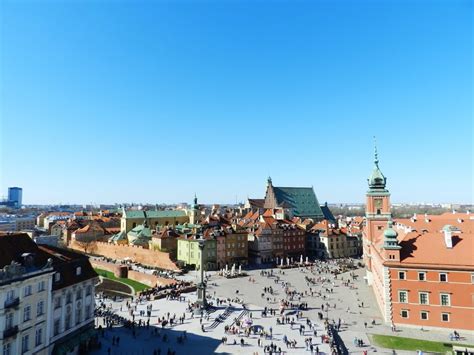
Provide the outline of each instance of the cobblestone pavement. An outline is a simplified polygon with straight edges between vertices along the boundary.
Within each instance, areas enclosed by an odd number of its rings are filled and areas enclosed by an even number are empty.
[[[224,327],[233,324],[235,318],[247,319],[252,312],[253,324],[262,326],[268,331],[272,326],[273,338],[262,341],[266,346],[272,342],[289,354],[310,354],[310,350],[306,349],[304,340],[311,336],[313,344],[317,344],[321,353],[329,354],[329,346],[321,343],[320,335],[324,332],[323,322],[319,320],[318,312],[337,324],[341,320],[341,329],[339,333],[350,353],[361,354],[365,351],[392,354],[392,350],[379,348],[370,344],[369,334],[379,334],[395,335],[437,341],[448,341],[451,330],[440,331],[400,328],[393,334],[389,325],[385,325],[370,289],[363,280],[364,270],[360,269],[353,272],[358,278],[348,287],[343,285],[341,280],[349,280],[349,273],[341,274],[335,279],[329,274],[296,268],[284,270],[284,275],[277,269],[273,269],[273,275],[279,276],[281,281],[290,283],[289,289],[304,293],[301,298],[295,297],[292,302],[307,302],[309,310],[303,312],[303,317],[297,324],[305,324],[308,317],[315,324],[319,336],[315,338],[308,328],[302,336],[296,323],[292,328],[289,324],[278,325],[275,317],[262,317],[261,311],[266,307],[279,309],[279,300],[286,297],[283,287],[272,277],[262,276],[259,270],[249,271],[247,277],[228,279],[219,276],[215,273],[209,273],[208,294],[214,298],[234,300],[238,298],[244,301],[248,310],[248,314],[239,304],[231,303],[237,308],[221,323],[203,334],[199,319],[191,319],[188,312],[185,322],[170,329],[159,331],[168,334],[169,342],[164,344],[153,332],[153,326],[148,330],[139,330],[136,339],[132,338],[129,330],[117,327],[107,331],[104,340],[102,350],[93,354],[106,353],[109,346],[112,354],[152,354],[154,349],[161,349],[161,354],[166,354],[168,347],[180,354],[207,354],[216,353],[263,354],[263,348],[257,346],[258,336],[243,337],[246,343],[245,347],[240,345],[241,337],[225,334]],[[186,302],[163,300],[153,301],[151,325],[156,325],[158,316],[162,316],[169,312],[179,317],[185,312],[188,300],[192,302],[196,299],[196,293],[186,295]],[[211,327],[217,317],[225,312],[222,306],[210,315],[210,319],[203,322],[205,327]],[[119,314],[126,317],[130,316],[125,310],[122,302],[113,302],[112,307]],[[282,340],[284,335],[297,341],[297,347],[287,349]],[[328,278],[330,282],[307,284],[306,276],[312,278]],[[119,334],[122,340],[119,347],[109,345],[111,337]],[[183,345],[175,343],[177,336],[182,335],[185,330],[188,338]],[[466,338],[462,342],[474,344],[473,334],[460,334]],[[366,344],[362,347],[354,346],[354,338],[361,339]],[[274,291],[272,295],[265,293],[262,298],[263,288],[271,286]],[[228,336],[227,344],[221,344],[222,336]],[[147,304],[140,304],[137,311],[144,310]],[[195,273],[190,273],[185,278],[190,279],[195,278]],[[409,354],[414,352],[397,351],[397,354]],[[329,308],[321,310],[323,304],[329,304]],[[238,345],[232,345],[235,339]],[[314,292],[311,297],[310,288]]]

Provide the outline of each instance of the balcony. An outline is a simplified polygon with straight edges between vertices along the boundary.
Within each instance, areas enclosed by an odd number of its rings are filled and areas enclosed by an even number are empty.
[[[19,297],[15,297],[17,298],[10,299],[5,301],[4,307],[5,309],[14,307],[18,307],[20,302]]]
[[[3,333],[3,339],[4,339],[15,336],[18,332],[18,325],[14,326],[4,330]]]

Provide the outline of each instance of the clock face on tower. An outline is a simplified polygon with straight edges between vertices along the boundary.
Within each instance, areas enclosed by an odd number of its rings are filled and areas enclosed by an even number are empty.
[[[374,201],[374,205],[375,209],[381,209],[382,207],[382,199],[375,199]]]

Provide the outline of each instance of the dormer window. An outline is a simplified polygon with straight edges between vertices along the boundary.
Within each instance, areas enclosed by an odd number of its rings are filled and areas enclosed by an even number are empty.
[[[82,275],[81,274],[81,267],[80,266],[76,268],[76,276]]]
[[[60,273],[56,273],[54,276],[54,280],[55,282],[59,282],[60,280]]]

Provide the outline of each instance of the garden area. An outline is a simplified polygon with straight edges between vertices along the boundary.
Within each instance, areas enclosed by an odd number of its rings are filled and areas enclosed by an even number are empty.
[[[373,343],[378,346],[389,349],[398,350],[416,351],[419,350],[427,352],[434,352],[441,353],[452,352],[452,345],[461,346],[471,346],[464,344],[454,344],[447,342],[440,342],[430,341],[419,339],[382,335],[377,334],[373,334],[370,336]]]
[[[119,278],[115,276],[112,272],[96,268],[94,269],[98,275],[103,277],[103,284],[105,284],[102,288],[100,284],[97,288],[97,291],[100,292],[105,290],[110,291],[118,291],[118,293],[123,293],[121,292],[130,293],[131,290],[126,285],[130,286],[135,293],[137,293],[150,288],[150,287],[146,285],[136,281],[126,278]],[[115,281],[113,282],[105,282],[108,280]],[[122,284],[122,286],[119,285]]]

